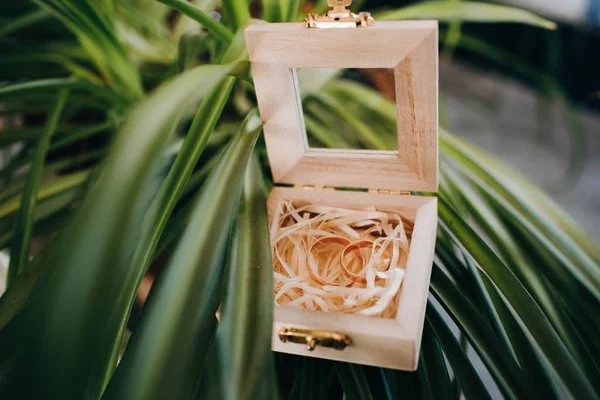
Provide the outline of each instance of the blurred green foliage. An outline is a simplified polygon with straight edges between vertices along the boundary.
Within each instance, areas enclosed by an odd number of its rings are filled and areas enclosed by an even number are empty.
[[[260,125],[241,32],[253,17],[272,21],[298,21],[307,10],[323,11],[326,2],[302,3],[292,0],[234,1],[112,0],[36,1],[0,5],[0,119],[0,149],[7,157],[0,170],[0,248],[11,248],[10,286],[0,301],[0,398],[32,399],[163,398],[342,398],[457,398],[478,399],[491,397],[492,389],[472,362],[478,357],[504,398],[600,398],[599,346],[596,339],[600,331],[600,254],[595,244],[540,190],[493,157],[441,130],[440,226],[419,370],[410,373],[276,354],[269,350],[272,320],[271,266],[264,205],[265,184],[271,185],[263,141],[257,139]],[[394,140],[395,106],[373,89],[336,73],[322,77],[322,86],[305,98],[309,136],[324,145],[335,146],[351,140],[384,150]],[[519,23],[545,30],[554,24],[525,11],[490,4],[461,1],[436,1],[373,13],[378,18],[438,18],[443,24],[444,49],[469,45],[484,56],[501,59],[495,49],[458,34],[463,23]],[[138,286],[151,265],[161,266],[155,285],[127,345],[123,343]],[[32,237],[46,245],[29,260]],[[213,318],[218,304],[224,304],[221,324]],[[560,86],[544,74],[547,84],[560,94]],[[515,65],[536,75],[536,70],[523,62]]]

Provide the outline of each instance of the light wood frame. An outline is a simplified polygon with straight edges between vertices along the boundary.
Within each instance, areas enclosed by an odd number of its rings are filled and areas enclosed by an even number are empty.
[[[344,29],[306,29],[302,23],[256,24],[246,28],[246,39],[273,177],[276,183],[316,186],[316,190],[274,187],[268,198],[269,226],[280,200],[290,200],[297,206],[316,204],[358,209],[375,206],[378,210],[397,213],[406,221],[413,223],[408,259],[396,317],[391,319],[375,318],[357,315],[310,311],[284,306],[275,306],[272,347],[275,351],[403,370],[413,370],[417,368],[437,227],[437,198],[429,197],[317,189],[322,186],[399,190],[438,191],[438,58],[437,54],[438,26],[437,21],[378,21],[370,28]],[[296,72],[297,68],[394,68],[398,123],[398,151],[333,150],[308,147]],[[282,327],[290,327],[339,332],[349,335],[354,342],[342,351],[318,346],[310,353],[303,344],[280,342],[277,332]]]
[[[362,209],[374,205],[380,211],[397,213],[406,221],[414,223],[405,274],[400,295],[398,310],[395,319],[376,318],[358,315],[312,311],[284,306],[275,306],[272,346],[274,351],[402,370],[416,370],[418,363],[420,345],[424,321],[437,227],[437,198],[432,197],[391,195],[361,192],[324,190],[315,190],[275,187],[270,193],[267,204],[269,215],[269,227],[278,204],[283,200],[290,200],[298,207],[309,204],[325,205],[353,209]],[[290,327],[332,331],[346,334],[352,339],[353,343],[342,351],[318,346],[312,352],[308,352],[305,345],[280,341],[277,334],[278,330],[285,327]]]
[[[308,29],[301,23],[259,24],[250,25],[245,32],[260,112],[262,117],[268,154],[275,183],[398,190],[437,191],[438,181],[438,25],[437,21],[378,21],[368,28],[334,29]],[[398,122],[398,151],[333,150],[312,148],[308,146],[295,70],[299,68],[394,68]]]

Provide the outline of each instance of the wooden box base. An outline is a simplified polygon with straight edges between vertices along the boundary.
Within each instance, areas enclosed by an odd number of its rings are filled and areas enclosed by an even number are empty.
[[[296,207],[311,204],[325,205],[359,210],[371,206],[380,211],[397,213],[405,220],[413,224],[411,241],[404,279],[401,290],[397,314],[395,319],[387,319],[348,314],[311,311],[285,306],[275,306],[273,333],[273,351],[394,369],[414,371],[417,367],[434,250],[437,226],[437,198],[431,197],[385,194],[363,192],[275,187],[270,193],[267,204],[270,224],[278,204],[283,200],[291,200]],[[305,345],[280,341],[278,334],[280,328],[296,328],[332,331],[348,335],[352,340],[351,344],[343,350],[318,346],[312,351],[308,351]]]

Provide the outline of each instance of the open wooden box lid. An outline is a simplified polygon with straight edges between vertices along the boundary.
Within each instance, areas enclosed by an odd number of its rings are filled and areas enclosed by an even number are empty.
[[[263,123],[268,154],[275,183],[287,184],[360,188],[399,191],[438,191],[438,21],[376,21],[373,26],[341,29],[329,28],[308,29],[303,23],[250,24],[245,33],[259,107]],[[312,148],[308,145],[296,72],[296,68],[389,68],[394,70],[398,129],[398,151],[330,149]]]

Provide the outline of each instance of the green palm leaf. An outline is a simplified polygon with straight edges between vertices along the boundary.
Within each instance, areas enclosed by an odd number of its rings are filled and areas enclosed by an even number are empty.
[[[221,288],[225,253],[232,220],[236,214],[243,178],[243,173],[260,131],[260,120],[255,113],[251,113],[221,157],[199,195],[188,225],[175,251],[170,263],[158,277],[138,329],[131,339],[124,356],[104,396],[107,399],[188,398],[194,394],[200,371],[216,326],[216,312],[221,300]]]
[[[231,66],[204,66],[187,72],[163,87],[134,110],[123,127],[82,205],[48,252],[38,259],[29,273],[23,275],[23,280],[35,279],[35,295],[27,305],[15,304],[13,295],[21,299],[20,294],[9,290],[0,303],[0,314],[3,320],[9,320],[16,311],[25,307],[0,333],[3,343],[12,343],[11,348],[2,347],[3,372],[8,378],[0,383],[0,391],[10,396],[26,397],[30,395],[48,393],[65,398],[97,397],[104,388],[116,362],[123,328],[141,275],[146,267],[142,264],[131,265],[133,250],[143,231],[143,224],[148,204],[156,194],[162,181],[162,154],[184,103],[199,101],[231,70]],[[37,385],[20,385],[32,376],[45,376]],[[21,361],[11,365],[11,357],[17,354]],[[44,352],[47,356],[40,361],[34,354]],[[64,251],[72,246],[77,247],[79,252]],[[73,350],[72,344],[77,344],[78,350]],[[28,334],[22,335],[26,325]],[[213,84],[202,84],[206,79]]]
[[[226,289],[223,298],[220,321],[215,340],[218,352],[223,388],[223,398],[228,399],[253,398],[268,398],[274,390],[275,374],[273,358],[271,351],[271,329],[273,322],[273,276],[271,270],[272,263],[268,229],[264,222],[267,218],[266,195],[262,173],[257,158],[253,156],[247,169],[240,210],[234,225],[229,247],[224,285]]]
[[[23,192],[19,213],[16,223],[11,255],[7,280],[7,286],[10,285],[19,272],[24,270],[29,261],[30,248],[30,244],[32,236],[32,228],[38,191],[45,160],[50,144],[50,140],[56,129],[67,98],[68,92],[63,90],[59,94],[56,105],[50,116],[41,138],[38,144]]]
[[[495,23],[501,22],[518,23],[522,23],[549,29],[556,29],[556,24],[527,11],[511,7],[479,2],[460,1],[431,1],[413,5],[396,10],[384,12],[375,15],[376,19],[390,20],[413,19],[436,19],[442,21],[455,21]]]
[[[139,72],[130,59],[118,36],[113,22],[105,11],[90,0],[77,0],[67,3],[56,0],[33,0],[41,7],[60,19],[78,38],[82,46],[94,61],[98,69],[106,81],[108,85],[118,90],[122,90],[124,95],[132,99],[140,98],[143,94]]]

